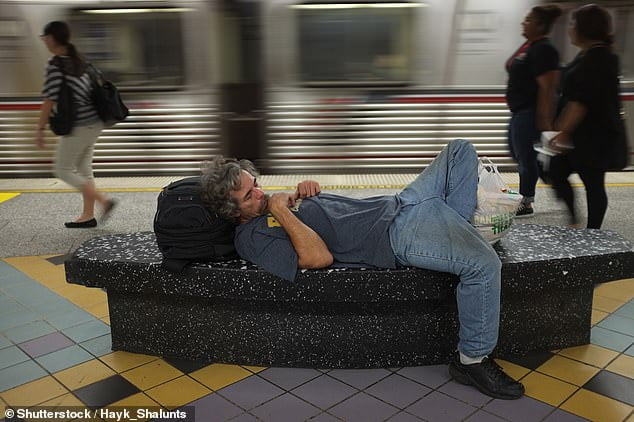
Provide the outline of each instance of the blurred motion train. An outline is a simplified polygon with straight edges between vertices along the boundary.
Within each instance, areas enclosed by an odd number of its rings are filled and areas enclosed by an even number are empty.
[[[70,22],[74,44],[118,86],[132,113],[126,121],[104,130],[96,147],[94,165],[97,176],[190,174],[198,172],[200,162],[218,153],[251,158],[267,173],[366,172],[412,172],[428,164],[449,140],[464,137],[474,143],[480,155],[487,156],[503,168],[514,169],[506,144],[509,113],[504,102],[505,62],[523,41],[520,23],[536,1],[476,0],[299,1],[295,0],[100,0],[0,0],[0,177],[50,177],[55,138],[49,133],[49,149],[36,150],[34,140],[45,66],[50,54],[38,37],[44,25],[53,19]],[[634,0],[624,1],[600,1],[613,15],[617,51],[621,58],[623,106],[627,115],[634,116]],[[569,43],[567,31],[571,11],[583,3],[568,1],[559,3],[564,12],[550,36],[566,64],[577,52]],[[632,144],[634,127],[631,117],[627,124]]]

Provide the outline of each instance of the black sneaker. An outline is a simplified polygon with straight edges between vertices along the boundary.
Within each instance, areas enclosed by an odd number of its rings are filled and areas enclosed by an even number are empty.
[[[528,206],[524,203],[521,203],[521,204],[516,213],[516,218],[520,218],[531,217],[534,215],[534,210],[532,206]]]
[[[460,361],[457,353],[449,365],[449,372],[453,379],[462,384],[469,385],[473,385],[482,393],[495,398],[508,400],[519,399],[523,395],[525,390],[523,385],[510,377],[496,364],[494,360],[487,357],[480,363],[468,365],[464,365]]]

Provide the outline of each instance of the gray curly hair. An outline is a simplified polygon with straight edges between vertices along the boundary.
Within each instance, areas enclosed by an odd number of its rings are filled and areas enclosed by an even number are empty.
[[[238,204],[230,197],[230,192],[241,188],[240,178],[241,170],[245,170],[256,178],[259,174],[251,161],[245,159],[239,160],[232,158],[226,158],[222,156],[215,156],[209,161],[203,162],[201,167],[202,173],[201,179],[202,191],[202,199],[222,217],[235,223],[237,222],[235,214],[238,208]]]

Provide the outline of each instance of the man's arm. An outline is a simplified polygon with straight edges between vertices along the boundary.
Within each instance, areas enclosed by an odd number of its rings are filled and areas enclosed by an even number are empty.
[[[289,205],[294,205],[295,201],[295,195],[284,193],[276,193],[271,196],[269,200],[269,210],[287,233],[298,256],[298,268],[312,269],[323,268],[331,265],[333,261],[333,256],[329,251],[325,243],[317,233],[298,219],[289,209]]]

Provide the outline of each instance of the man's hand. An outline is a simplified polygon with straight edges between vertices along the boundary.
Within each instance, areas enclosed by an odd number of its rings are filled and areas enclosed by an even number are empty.
[[[284,192],[273,193],[269,198],[269,208],[274,215],[277,211],[291,207],[295,205],[295,199],[296,199],[295,195]]]
[[[297,185],[297,189],[294,197],[295,199],[304,198],[309,198],[317,195],[321,192],[319,183],[315,181],[308,180],[301,182]]]
[[[45,144],[44,131],[42,130],[38,130],[36,134],[35,142],[36,146],[40,149],[44,149],[45,148]]]

